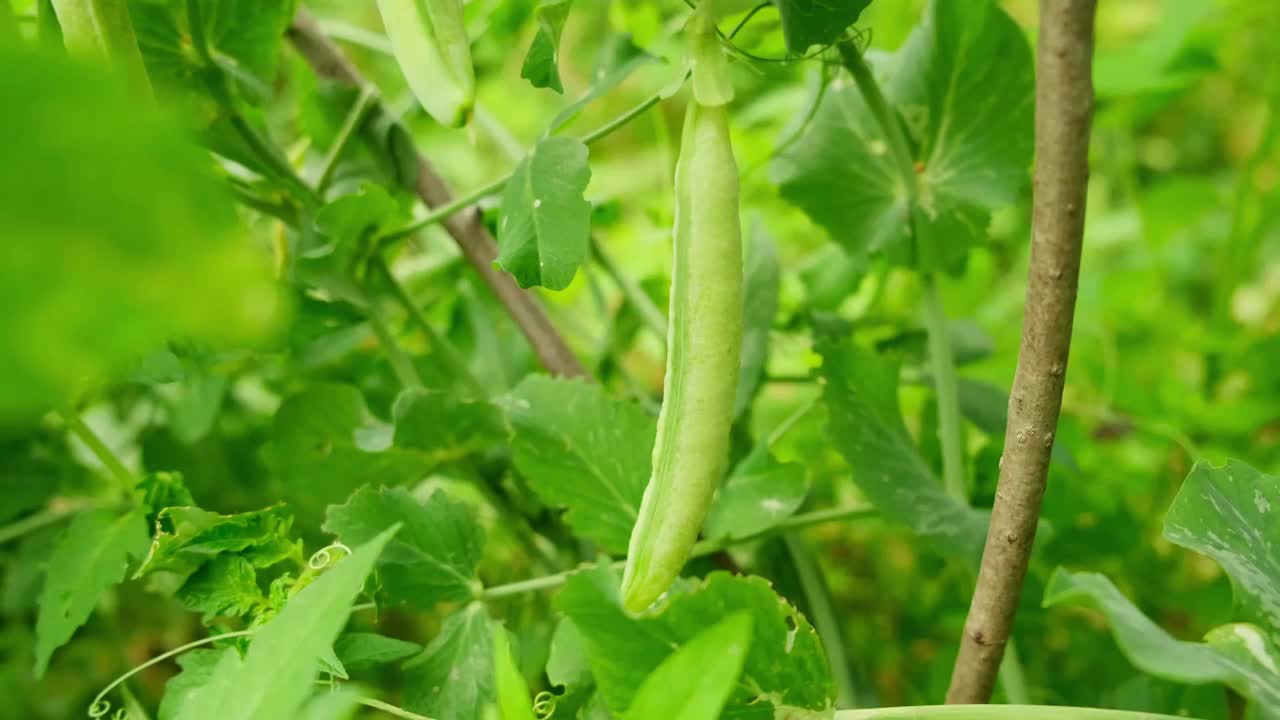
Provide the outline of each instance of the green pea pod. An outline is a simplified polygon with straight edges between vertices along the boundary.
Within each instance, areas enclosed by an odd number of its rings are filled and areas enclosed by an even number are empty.
[[[378,0],[378,6],[396,58],[411,89],[423,108],[442,125],[458,127],[468,123],[474,104],[475,94],[475,78],[460,0]]]
[[[52,4],[66,49],[70,54],[92,60],[105,61],[134,81],[149,94],[150,85],[129,13],[126,0],[53,0]]]
[[[631,537],[622,590],[623,605],[633,613],[645,609],[670,587],[687,561],[726,466],[741,350],[743,317],[743,278],[738,175],[729,135],[726,107],[706,106],[694,100],[688,104],[675,180],[676,202],[673,274],[664,397],[657,428],[652,472]]]

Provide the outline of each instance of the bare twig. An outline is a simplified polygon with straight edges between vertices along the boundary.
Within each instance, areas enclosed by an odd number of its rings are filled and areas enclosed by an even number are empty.
[[[569,376],[585,376],[585,370],[564,339],[553,326],[535,296],[519,287],[512,278],[492,266],[497,253],[494,239],[480,221],[478,212],[464,212],[451,217],[443,223],[467,259],[527,338],[544,368],[554,374]],[[318,75],[362,89],[370,85],[346,56],[323,32],[315,19],[304,9],[300,8],[289,31],[289,39]],[[419,152],[416,192],[429,207],[448,205],[452,194],[429,160]]]
[[[1010,398],[1008,422],[998,488],[981,567],[947,697],[948,704],[983,703],[989,700],[1014,619],[1034,540],[1061,403],[1078,282],[1088,173],[1088,150],[1093,108],[1092,70],[1093,30],[1096,0],[1041,0],[1037,68],[1035,193],[1033,211],[1033,233],[1022,339]]]

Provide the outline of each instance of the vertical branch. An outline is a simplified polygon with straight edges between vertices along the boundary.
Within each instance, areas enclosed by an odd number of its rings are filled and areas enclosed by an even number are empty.
[[[518,287],[512,278],[492,266],[497,254],[495,241],[474,212],[465,212],[449,218],[443,223],[467,260],[494,294],[528,340],[544,368],[554,374],[569,376],[583,376],[587,373],[564,339],[554,327],[534,295]],[[318,75],[362,89],[369,85],[342,51],[326,37],[316,21],[305,9],[300,8],[289,31],[289,39]],[[451,200],[451,193],[429,160],[419,152],[418,157],[418,181],[414,190],[429,207],[448,205]]]
[[[1062,398],[1079,272],[1088,171],[1088,149],[1093,109],[1092,69],[1093,29],[1096,0],[1041,0],[1036,86],[1036,158],[1031,251],[1022,339],[1010,399],[1008,424],[996,498],[979,575],[947,696],[948,703],[983,703],[989,700],[1014,619],[1035,535]]]

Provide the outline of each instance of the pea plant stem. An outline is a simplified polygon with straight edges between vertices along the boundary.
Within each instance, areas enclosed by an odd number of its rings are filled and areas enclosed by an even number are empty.
[[[936,399],[939,424],[938,431],[942,453],[944,486],[948,493],[967,504],[968,500],[964,469],[963,431],[959,406],[957,380],[953,353],[947,329],[945,311],[940,295],[936,278],[932,273],[925,273],[922,278],[923,292],[923,307]]]
[[[810,547],[800,533],[793,531],[781,535],[808,606],[809,616],[821,640],[837,691],[836,706],[846,708],[857,707],[858,694],[853,682],[852,671],[841,631],[841,626],[831,599],[830,592],[821,568]]]
[[[342,155],[378,100],[378,90],[372,85],[361,88],[356,101],[350,110],[333,143],[326,154],[316,184],[316,192],[322,196],[331,182],[338,163]]]
[[[421,379],[409,356],[395,339],[382,316],[376,299],[369,298],[366,314],[366,318],[384,351],[400,384],[406,389],[418,389],[423,387]]]
[[[586,371],[562,335],[553,325],[535,295],[520,288],[512,277],[494,268],[493,261],[497,254],[495,241],[477,217],[447,217],[444,227],[457,244],[465,258],[526,337],[543,367],[552,374],[571,377],[586,377]],[[351,87],[364,88],[371,85],[360,73],[342,50],[325,35],[316,21],[304,8],[300,7],[288,32],[289,40],[318,75]],[[452,195],[432,163],[419,152],[416,156],[417,170],[416,182],[411,188],[428,207],[444,207],[453,201]],[[379,102],[375,113],[388,113]]]
[[[976,706],[970,705],[924,706],[838,711],[833,720],[1022,720],[1030,718],[1037,720],[1176,720],[1176,716],[1137,712],[1114,710],[1057,706],[1037,706],[1021,704]]]
[[[1034,541],[1060,409],[1072,330],[1084,226],[1089,143],[1093,112],[1092,61],[1096,0],[1040,0],[1041,21],[1036,63],[1035,170],[1031,249],[1021,343],[1010,396],[1008,422],[998,484],[986,545],[946,700],[952,705],[988,702],[1013,625]]]
[[[357,703],[364,706],[379,710],[393,716],[410,720],[433,720],[432,718],[418,714],[373,698],[361,697],[356,699]]]
[[[68,428],[92,453],[121,485],[126,493],[131,491],[136,483],[136,477],[127,468],[119,457],[88,425],[77,413],[69,411],[61,414]]]
[[[36,531],[86,509],[99,506],[101,504],[86,498],[64,499],[52,503],[46,508],[0,528],[0,545]]]

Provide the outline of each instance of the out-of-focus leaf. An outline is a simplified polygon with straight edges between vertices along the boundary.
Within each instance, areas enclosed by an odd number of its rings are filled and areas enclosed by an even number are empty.
[[[823,395],[830,417],[829,436],[854,472],[855,483],[884,516],[909,527],[940,554],[957,558],[976,567],[985,544],[988,516],[948,494],[921,455],[903,423],[898,406],[898,367],[846,342],[825,342],[818,348],[823,356],[822,377],[826,379]]]
[[[474,596],[481,587],[474,573],[483,549],[484,534],[466,506],[453,501],[442,491],[437,491],[424,503],[420,503],[406,489],[366,486],[354,493],[344,505],[330,506],[324,528],[349,545],[363,542],[395,524],[403,528],[388,545],[379,562],[378,576],[389,602],[431,609],[437,602],[466,600]]]
[[[320,384],[287,398],[275,415],[272,444],[265,450],[268,462],[287,490],[286,498],[297,510],[302,523],[318,524],[328,505],[343,502],[356,489],[364,485],[397,485],[421,478],[431,465],[420,453],[393,447],[394,427],[375,419],[367,408],[361,391],[350,385]]]
[[[840,2],[829,2],[825,0],[772,0],[781,17],[788,50],[795,55],[803,54],[811,45],[827,45],[838,39],[846,29],[856,22],[864,9],[870,4],[871,0],[844,0]]]
[[[183,707],[194,692],[206,684],[211,678],[215,669],[225,652],[235,653],[235,649],[226,648],[218,650],[196,649],[178,656],[177,661],[182,671],[166,683],[164,695],[158,711],[158,720],[173,720],[181,714]]]
[[[621,608],[617,594],[620,579],[608,565],[601,565],[575,573],[555,600],[555,604],[577,627],[595,679],[611,710],[621,714],[631,705],[648,676],[680,648],[733,612],[744,612],[752,617],[751,641],[741,676],[728,701],[725,718],[822,717],[833,709],[834,691],[830,671],[816,632],[796,609],[777,595],[763,579],[716,572],[701,581],[676,584],[657,615],[634,617]]]
[[[577,381],[558,380],[536,375],[527,377],[507,398],[506,407],[515,435],[513,441],[514,463],[536,494],[548,505],[568,508],[565,519],[579,536],[593,540],[610,553],[625,554],[651,467],[652,446],[656,432],[656,419],[646,414],[638,405],[610,398],[601,387]]]
[[[404,706],[408,710],[442,720],[463,720],[481,717],[482,709],[494,700],[493,664],[494,634],[503,630],[494,626],[483,604],[473,603],[446,618],[439,633],[422,653],[404,666],[405,687]]]
[[[578,140],[560,135],[541,139],[527,157],[514,170],[503,194],[498,235],[498,263],[515,277],[521,287],[542,286],[552,290],[561,290],[567,287],[586,258],[589,247],[591,205],[582,197],[591,176],[587,147]]]
[[[704,524],[704,534],[710,538],[742,538],[757,534],[774,526],[794,513],[804,501],[809,489],[804,466],[799,463],[781,463],[768,451],[766,444],[759,444],[732,471],[728,479],[717,495]]]
[[[147,536],[144,516],[138,511],[117,515],[108,509],[86,511],[75,517],[65,532],[57,541],[47,567],[45,585],[40,598],[36,629],[36,651],[35,674],[39,676],[43,674],[54,651],[70,640],[75,631],[87,621],[102,593],[124,580],[130,560],[140,558],[146,550]]]
[[[570,11],[572,0],[541,0],[534,11],[538,27],[537,33],[528,51],[521,69],[521,77],[527,79],[535,87],[552,89],[558,93],[564,93],[559,73],[558,56],[561,33]]]
[[[228,192],[214,177],[206,153],[113,79],[92,68],[42,53],[4,47],[0,48],[0,106],[24,110],[0,114],[0,136],[18,139],[6,148],[0,170],[0,306],[13,310],[0,314],[0,374],[6,378],[6,390],[0,398],[0,422],[11,422],[68,402],[86,384],[123,375],[137,358],[173,336],[215,343],[256,341],[272,326],[278,303],[266,262],[255,253],[237,219]],[[84,109],[92,108],[93,122],[85,122]]]
[[[399,448],[424,452],[433,463],[455,460],[488,446],[504,443],[509,435],[501,409],[486,400],[467,400],[450,391],[423,390],[411,389],[403,392],[397,397],[393,410],[395,421],[394,445]]]
[[[513,658],[506,630],[496,627],[494,634],[494,669],[496,698],[501,720],[535,720],[528,687]]]
[[[761,223],[757,221],[746,235],[744,253],[744,309],[742,346],[739,377],[734,406],[734,417],[739,416],[750,403],[764,374],[769,352],[769,337],[778,308],[781,275],[775,242]]]
[[[629,35],[615,35],[602,49],[600,57],[592,74],[592,85],[586,93],[555,116],[547,128],[546,135],[550,136],[558,132],[574,120],[589,103],[609,92],[620,84],[637,69],[651,63],[662,62],[659,58],[649,54],[635,45]]]

